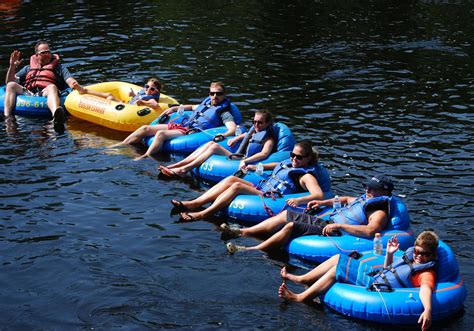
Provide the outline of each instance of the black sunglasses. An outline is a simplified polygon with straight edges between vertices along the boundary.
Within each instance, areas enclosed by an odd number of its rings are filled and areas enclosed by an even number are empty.
[[[431,252],[423,251],[416,248],[414,250],[414,254],[417,255],[425,257],[431,256],[432,254]]]
[[[225,93],[221,92],[211,92],[213,91],[209,92],[209,95],[212,96],[221,96]]]
[[[254,119],[253,124],[257,125],[261,125],[265,122],[259,120],[255,120]]]
[[[291,159],[292,158],[296,158],[296,159],[301,161],[304,158],[308,157],[308,155],[298,155],[292,152],[290,154]]]
[[[36,54],[40,55],[49,54],[52,52],[49,50],[42,50],[44,51],[40,51],[36,53]]]
[[[147,84],[145,85],[144,86],[145,89],[151,89],[149,90],[154,91],[158,90],[154,87]]]

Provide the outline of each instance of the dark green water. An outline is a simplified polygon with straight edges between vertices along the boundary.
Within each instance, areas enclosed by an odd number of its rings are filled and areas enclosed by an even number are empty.
[[[165,81],[165,92],[185,103],[197,102],[204,96],[211,80],[222,80],[247,119],[255,109],[268,108],[293,129],[298,138],[310,138],[318,145],[332,178],[335,192],[357,195],[366,176],[388,173],[396,180],[396,193],[406,198],[416,232],[433,227],[455,252],[469,291],[474,279],[472,263],[474,177],[473,173],[474,39],[474,4],[470,1],[425,1],[396,3],[392,1],[136,1],[131,3],[112,1],[76,1],[70,2],[26,1],[0,4],[0,77],[4,77],[12,49],[20,49],[27,59],[37,39],[48,39],[78,80],[85,85],[114,79],[142,84],[148,76],[157,75]],[[200,193],[189,182],[164,182],[157,178],[156,161],[133,162],[137,149],[107,149],[126,135],[70,117],[65,135],[56,135],[46,119],[18,118],[18,130],[10,132],[0,123],[0,329],[130,329],[163,328],[208,329],[264,328],[271,329],[390,329],[349,319],[327,309],[295,304],[284,306],[278,298],[279,266],[286,260],[261,253],[228,256],[214,224],[207,222],[184,224],[169,216],[170,198],[187,199]],[[435,325],[436,329],[473,330],[473,297],[468,295],[463,315]]]

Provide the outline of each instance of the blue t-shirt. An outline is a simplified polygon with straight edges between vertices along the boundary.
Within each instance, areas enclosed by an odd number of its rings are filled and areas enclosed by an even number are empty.
[[[66,82],[66,80],[72,76],[68,69],[60,64],[58,64],[55,70],[55,73],[57,77],[57,81],[59,85],[57,86],[60,91],[65,89],[69,87]],[[22,85],[23,85],[25,81],[26,77],[27,74],[30,69],[30,65],[28,65],[24,67],[17,73],[16,72],[16,77],[18,77],[21,86]]]

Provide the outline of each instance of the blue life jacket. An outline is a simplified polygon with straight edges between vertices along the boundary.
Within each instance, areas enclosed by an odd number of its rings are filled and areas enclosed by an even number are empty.
[[[260,190],[264,192],[271,191],[277,192],[283,194],[288,194],[295,193],[303,191],[299,183],[294,181],[294,178],[297,179],[301,176],[309,173],[314,174],[315,168],[313,165],[309,167],[299,168],[295,168],[291,167],[291,159],[282,161],[282,162],[276,166],[271,175],[264,180],[260,182],[259,186]]]
[[[249,157],[254,155],[262,151],[264,144],[269,137],[273,136],[273,126],[269,126],[265,131],[255,132],[255,128],[253,127],[247,132],[242,141],[242,143],[236,153],[245,155],[245,157]],[[243,152],[245,149],[245,153]]]
[[[339,210],[334,212],[331,216],[331,220],[335,223],[341,224],[360,225],[368,225],[368,220],[366,210],[368,206],[376,204],[387,201],[389,206],[391,198],[387,196],[383,196],[371,198],[366,200],[364,194],[352,202],[346,205]]]
[[[146,90],[142,89],[133,97],[128,102],[128,104],[134,104],[139,100],[143,100],[147,101],[153,99],[154,99],[158,102],[159,102],[160,94],[158,91],[157,93],[150,95],[146,94]]]
[[[413,263],[414,247],[411,247],[406,251],[402,257],[398,258],[389,266],[380,270],[377,274],[373,276],[373,284],[383,284],[391,288],[406,288],[415,287],[411,281],[410,277],[417,272],[435,267],[436,261],[434,260],[421,264],[417,264]]]
[[[226,98],[218,106],[213,106],[210,101],[212,98],[208,97],[200,103],[193,112],[190,117],[182,121],[183,125],[192,128],[197,128],[203,130],[216,127],[224,125],[220,115],[225,111],[231,111],[231,106],[230,101]]]

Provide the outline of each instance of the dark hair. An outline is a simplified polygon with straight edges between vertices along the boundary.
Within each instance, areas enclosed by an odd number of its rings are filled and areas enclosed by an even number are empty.
[[[312,144],[310,140],[308,140],[306,139],[296,143],[295,146],[298,146],[303,149],[303,153],[306,155],[311,155],[311,158],[309,164],[315,164],[319,159],[319,153],[316,148],[314,150]]]
[[[35,45],[35,53],[39,52],[38,51],[38,47],[43,44],[45,44],[49,46],[50,46],[48,42],[44,40],[39,40]]]
[[[210,89],[211,88],[216,86],[221,88],[223,93],[225,93],[225,85],[220,81],[214,81],[216,82],[212,82],[210,85]]]
[[[269,111],[265,109],[264,110],[260,110],[255,112],[255,114],[258,114],[263,115],[265,122],[268,123],[268,122],[273,123],[273,117],[270,111]]]
[[[161,90],[163,86],[163,84],[158,78],[152,77],[148,79],[147,82],[151,82],[157,87],[158,91],[162,91]]]

